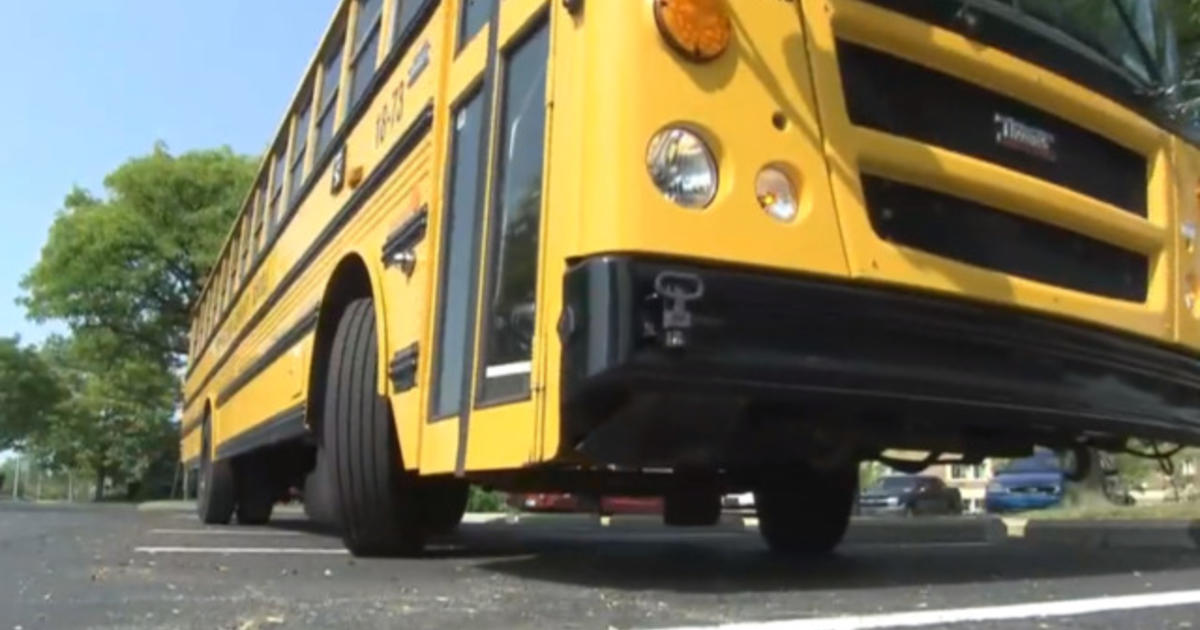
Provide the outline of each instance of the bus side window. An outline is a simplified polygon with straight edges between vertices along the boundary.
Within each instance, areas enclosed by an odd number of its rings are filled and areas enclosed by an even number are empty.
[[[469,314],[470,296],[475,284],[476,227],[481,219],[479,191],[484,179],[478,168],[484,132],[483,115],[484,96],[478,91],[454,112],[449,180],[449,198],[445,209],[441,280],[434,359],[431,419],[438,419],[455,415],[463,409],[463,381],[472,318]]]
[[[316,143],[314,149],[314,159],[320,159],[332,138],[335,132],[337,123],[337,106],[339,93],[344,45],[344,36],[335,39],[326,53],[319,94],[320,104],[318,111]]]
[[[529,393],[534,329],[543,176],[545,115],[545,88],[548,57],[548,28],[543,24],[514,49],[506,61],[502,96],[497,154],[494,159],[495,178],[493,227],[489,236],[488,292],[483,327],[485,356],[481,399],[488,400],[521,396]]]
[[[490,20],[496,0],[463,0],[459,34],[459,49],[465,47],[475,35],[479,33]],[[413,4],[416,0],[408,0]]]
[[[281,207],[283,200],[283,193],[285,170],[286,150],[287,152],[286,141],[282,137],[276,145],[270,185],[271,190],[269,208],[270,233],[273,237],[282,217]]]
[[[423,0],[398,0],[399,5],[394,12],[394,20],[392,34],[392,47],[396,46],[408,35],[408,31],[412,26],[417,16],[418,9],[422,6]]]
[[[353,109],[362,98],[375,72],[379,46],[379,34],[382,22],[382,0],[359,0],[356,22],[353,37],[354,46],[351,61],[350,97],[348,111]]]
[[[311,118],[311,100],[307,95],[299,99],[302,104],[301,108],[297,115],[293,143],[293,151],[291,171],[291,188],[288,203],[294,205],[295,201],[294,196],[304,183],[304,168]]]

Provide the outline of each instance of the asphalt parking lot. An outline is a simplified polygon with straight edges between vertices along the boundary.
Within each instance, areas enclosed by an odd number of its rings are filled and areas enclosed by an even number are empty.
[[[603,527],[589,521],[469,524],[418,559],[357,560],[344,554],[338,541],[292,513],[265,528],[202,527],[188,514],[176,511],[140,512],[129,506],[35,506],[0,503],[0,630],[87,628],[454,628],[662,628],[726,626],[742,628],[1200,628],[1200,553],[1173,548],[1099,549],[1038,545],[1020,540],[928,542],[854,542],[826,560],[802,562],[768,556],[753,529],[668,530],[658,527]]]

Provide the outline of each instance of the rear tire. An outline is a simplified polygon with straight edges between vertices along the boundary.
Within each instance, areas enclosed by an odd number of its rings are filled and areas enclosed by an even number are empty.
[[[715,526],[720,520],[722,510],[720,493],[716,489],[704,487],[692,490],[681,490],[669,492],[663,496],[663,523],[668,526],[677,527],[708,527]]]
[[[237,503],[236,511],[237,521],[240,525],[263,525],[269,522],[278,496],[268,467],[257,457],[251,455],[243,458],[235,468],[236,473]]]
[[[425,531],[432,535],[444,535],[453,532],[461,523],[466,512],[470,487],[468,483],[458,480],[441,480],[434,482],[426,482],[421,489],[422,501],[425,512]]]
[[[831,471],[818,471],[806,467],[767,483],[754,492],[760,532],[769,548],[776,553],[795,555],[821,555],[829,553],[840,544],[848,528],[858,484],[858,469],[857,465]]]
[[[378,347],[374,306],[370,298],[360,298],[350,303],[340,317],[332,344],[323,410],[323,436],[344,544],[356,556],[412,555],[424,549],[426,531],[420,493],[414,477],[406,473],[400,458],[398,441],[388,402],[376,389],[378,374]]]
[[[303,488],[303,508],[306,515],[309,519],[324,526],[337,527],[339,523],[338,518],[337,500],[329,467],[327,451],[324,447],[319,446],[316,450],[314,467],[305,478]]]
[[[223,525],[230,523],[235,507],[234,474],[231,461],[227,460],[213,461],[211,416],[206,416],[202,422],[201,451],[197,490],[197,515],[204,524]]]

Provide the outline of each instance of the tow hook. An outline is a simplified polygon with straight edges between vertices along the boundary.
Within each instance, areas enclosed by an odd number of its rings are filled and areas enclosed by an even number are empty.
[[[688,345],[688,332],[692,325],[692,312],[688,310],[688,304],[702,297],[705,291],[703,280],[696,274],[672,271],[664,271],[657,275],[654,282],[655,291],[663,301],[661,342],[666,349],[682,349]]]

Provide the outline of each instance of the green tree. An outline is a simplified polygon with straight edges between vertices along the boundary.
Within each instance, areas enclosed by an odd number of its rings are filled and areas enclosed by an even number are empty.
[[[165,365],[177,366],[186,352],[190,311],[253,178],[254,161],[225,149],[190,152],[174,157],[160,143],[149,156],[132,159],[104,179],[108,197],[101,199],[78,187],[67,196],[36,266],[23,278],[24,302],[30,316],[36,320],[63,319],[75,332],[101,330],[116,336],[122,343],[121,353],[134,352]]]
[[[107,482],[130,484],[139,482],[152,467],[167,459],[169,468],[177,459],[177,433],[172,421],[177,391],[175,377],[155,362],[124,350],[119,335],[97,330],[49,340],[44,349],[45,360],[70,393],[59,406],[50,423],[31,440],[31,452],[41,465],[50,468],[88,471],[96,480],[95,497],[101,499]]]
[[[19,338],[0,338],[0,451],[24,445],[38,432],[43,430],[51,421],[53,413],[64,397],[65,393],[55,376],[34,348],[21,345]]]

